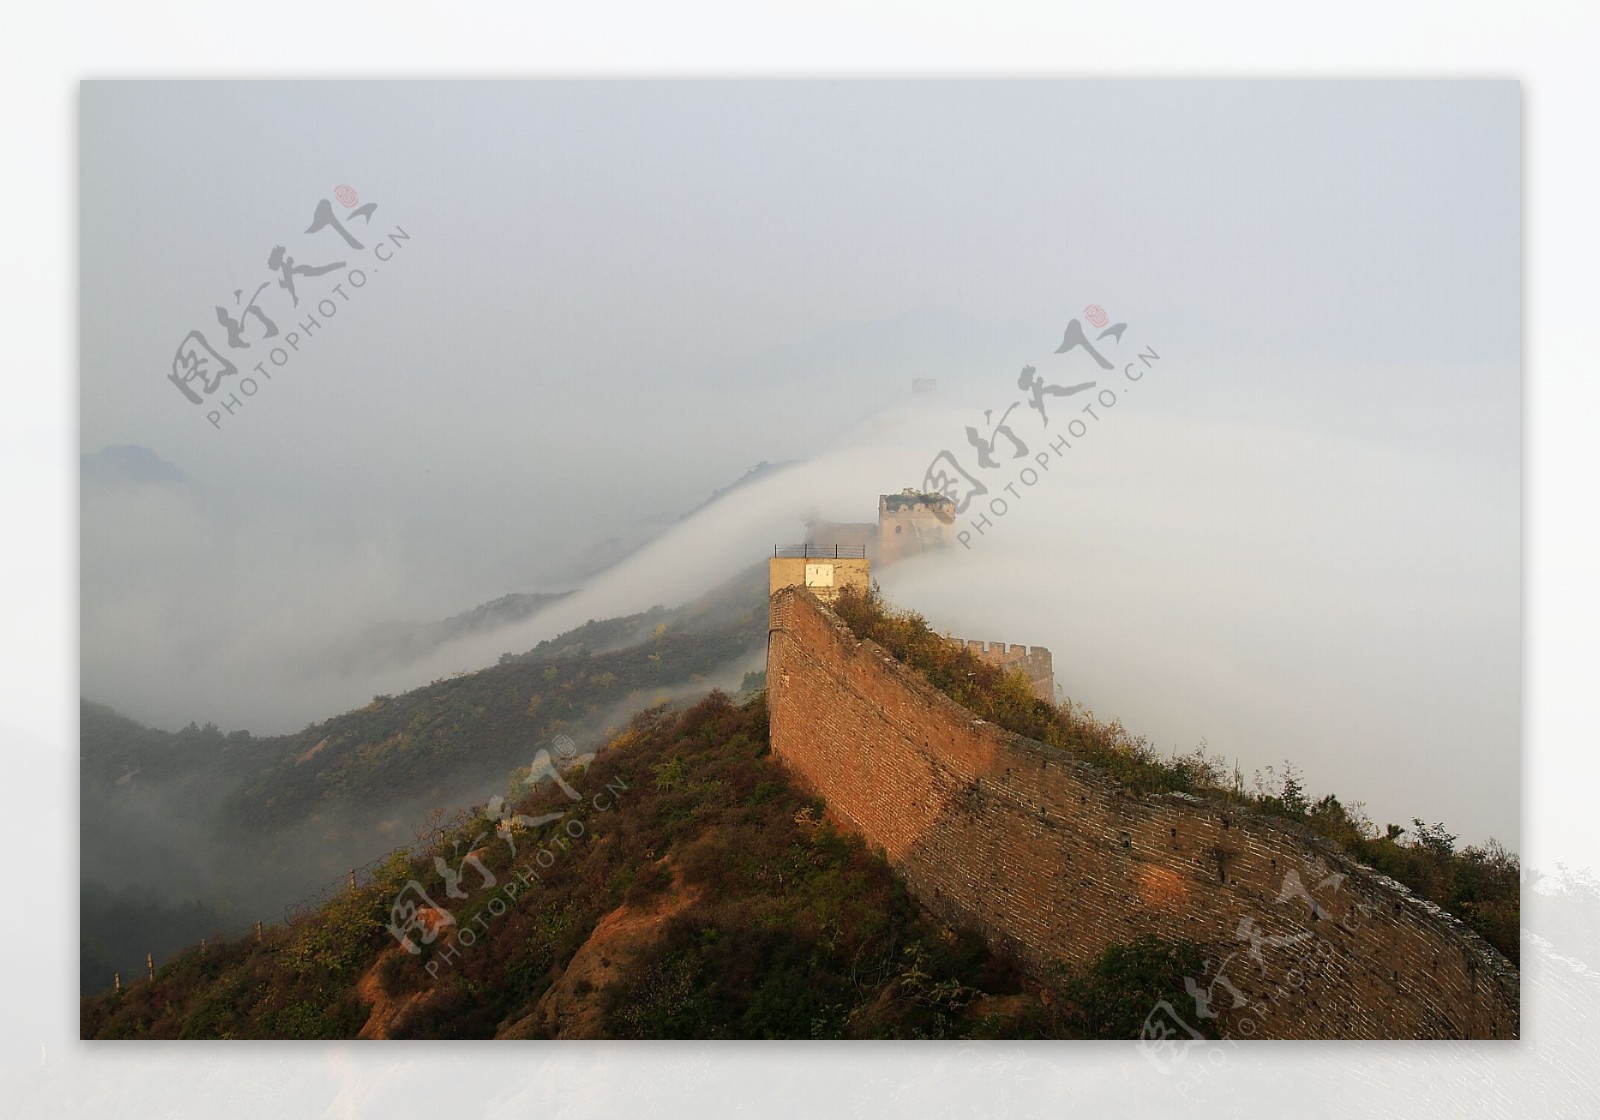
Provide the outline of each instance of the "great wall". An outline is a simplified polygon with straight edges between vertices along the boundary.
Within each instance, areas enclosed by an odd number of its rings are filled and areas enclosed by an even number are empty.
[[[1149,934],[1195,941],[1217,949],[1206,976],[1191,979],[1191,997],[1173,1031],[1198,1014],[1212,1014],[1237,1035],[1276,1038],[1516,1039],[1519,1035],[1519,976],[1512,964],[1459,921],[1300,826],[1227,803],[1182,794],[1134,795],[1092,765],[979,720],[874,643],[859,641],[823,602],[836,593],[834,572],[798,579],[773,561],[766,679],[773,753],[824,800],[832,818],[882,850],[923,906],[948,921],[974,927],[1039,976],[1092,962],[1105,948]],[[838,582],[866,586],[866,561],[838,574]],[[1014,657],[1034,678],[1050,653]],[[1024,648],[993,643],[981,654],[1003,661]]]
[[[1147,934],[1199,943],[1212,954],[1202,975],[1187,978],[1184,1007],[1151,1007],[1146,1037],[1183,1039],[1190,1020],[1211,1016],[1229,1037],[1292,1039],[1519,1039],[1521,979],[1515,966],[1461,921],[1302,826],[1229,801],[1179,793],[1135,794],[1096,765],[980,720],[874,642],[860,640],[828,606],[842,588],[870,589],[872,560],[897,524],[911,543],[896,558],[947,546],[938,532],[940,501],[909,492],[881,499],[879,524],[853,526],[855,543],[779,546],[770,562],[766,686],[771,752],[799,781],[824,799],[828,817],[881,851],[922,907],[951,924],[973,928],[1045,982]],[[1054,659],[1046,648],[947,637],[947,641],[988,663],[1024,672],[1037,698],[1054,702]],[[285,912],[288,927],[333,897],[366,882],[381,858]],[[153,955],[145,959],[150,981],[157,975]],[[909,535],[900,513],[920,522]]]

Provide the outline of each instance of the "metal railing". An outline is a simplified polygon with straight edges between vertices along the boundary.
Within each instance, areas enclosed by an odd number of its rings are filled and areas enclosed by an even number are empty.
[[[404,845],[349,871],[323,888],[286,905],[282,922],[256,920],[246,925],[215,930],[197,943],[180,947],[167,953],[162,966],[190,953],[206,954],[210,949],[223,946],[228,942],[252,936],[260,943],[268,932],[292,928],[337,897],[371,885],[378,870],[398,855],[413,859],[438,849],[446,832],[436,828],[431,834],[409,845]],[[146,956],[145,973],[148,980],[154,981],[158,968],[151,953]],[[114,975],[113,992],[120,993],[126,985],[118,970]]]
[[[839,545],[801,544],[799,545],[774,545],[774,558],[865,559],[867,555],[866,545]]]
[[[377,871],[397,857],[413,860],[428,854],[441,851],[443,842],[450,834],[444,828],[435,828],[428,834],[407,845],[399,846],[359,867],[353,868],[344,876],[332,881],[325,887],[285,906],[284,911],[284,925],[292,926],[343,894],[367,887],[375,880]]]

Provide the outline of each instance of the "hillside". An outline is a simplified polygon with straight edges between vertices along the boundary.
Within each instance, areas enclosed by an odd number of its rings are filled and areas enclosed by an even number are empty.
[[[151,952],[156,958],[206,935],[282,918],[284,907],[414,838],[437,810],[451,811],[505,791],[508,775],[559,734],[585,743],[626,722],[630,714],[666,698],[698,697],[720,682],[732,688],[761,655],[766,579],[754,567],[696,602],[586,624],[478,672],[443,679],[400,696],[376,696],[370,704],[286,735],[266,737],[193,725],[173,733],[145,727],[101,705],[83,701],[80,732],[84,991],[107,988],[114,970],[130,975]]]
[[[510,810],[479,810],[437,844],[443,859],[397,857],[368,883],[295,923],[182,955],[145,981],[82,1002],[82,1033],[85,1038],[890,1037],[1131,1037],[1156,999],[1181,997],[1182,976],[1198,967],[1200,947],[1149,942],[1120,948],[1093,968],[1043,988],[1025,983],[1014,963],[969,932],[945,929],[920,914],[882,858],[828,824],[822,806],[796,789],[769,755],[762,694],[738,705],[716,692],[679,715],[657,708],[643,712],[590,763],[562,774],[580,801],[548,781],[514,808],[520,816],[562,815],[537,828],[496,830]],[[454,925],[431,913],[437,939],[412,926],[419,953],[412,956],[386,928],[397,896],[413,878]]]
[[[372,625],[350,637],[341,648],[323,650],[323,664],[332,671],[342,674],[352,674],[384,667],[411,664],[455,641],[473,635],[487,633],[526,620],[547,606],[569,596],[569,591],[554,593],[511,593],[445,619],[427,622],[389,622]]]
[[[256,755],[248,737],[192,728],[173,736],[136,728],[97,752],[100,783],[151,754],[162,780],[190,780],[196,767],[238,777],[214,834],[282,853],[274,839],[348,820],[371,798],[391,808],[453,767],[492,760],[470,808],[418,845],[324,892],[325,901],[253,936],[225,938],[163,964],[153,983],[124,963],[124,991],[83,1001],[84,1037],[1130,1037],[1161,998],[1182,1003],[1185,981],[1230,949],[1226,936],[1162,942],[1132,922],[1094,958],[1024,972],[1005,936],[985,937],[947,909],[926,910],[887,854],[834,827],[840,818],[772,759],[765,692],[736,705],[719,691],[674,715],[639,684],[667,663],[705,690],[691,665],[747,663],[756,654],[765,582],[739,580],[690,608],[594,622],[485,669],[327,721]],[[1289,770],[1251,791],[1205,754],[1163,759],[1118,726],[1035,699],[1025,678],[984,664],[935,635],[920,617],[847,592],[834,605],[843,622],[980,719],[1071,755],[1134,796],[1208,796],[1312,831],[1451,910],[1514,961],[1518,914],[1516,857],[1497,849],[1456,848],[1442,825],[1377,830],[1330,795],[1313,800]],[[560,783],[544,781],[525,799],[529,756],[599,714],[613,726],[578,745]],[[393,920],[421,951],[412,956],[386,927]],[[510,777],[509,799],[480,800]],[[118,899],[124,919],[148,900]],[[145,912],[142,936],[161,925]]]

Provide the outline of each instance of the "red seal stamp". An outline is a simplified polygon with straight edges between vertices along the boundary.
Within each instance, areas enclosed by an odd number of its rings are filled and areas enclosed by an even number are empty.
[[[1095,328],[1102,328],[1108,323],[1108,316],[1099,305],[1089,305],[1084,312],[1085,316]]]
[[[341,184],[334,192],[336,198],[347,208],[355,206],[359,200],[356,191],[348,185]]]

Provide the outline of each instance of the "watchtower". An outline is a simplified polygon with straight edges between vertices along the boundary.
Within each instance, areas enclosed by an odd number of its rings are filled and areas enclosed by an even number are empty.
[[[955,502],[940,494],[930,494],[908,488],[897,494],[880,496],[878,556],[880,563],[888,564],[907,556],[945,546],[953,541],[952,527],[955,519]]]
[[[844,586],[852,586],[864,592],[870,589],[870,563],[863,545],[803,544],[788,546],[775,546],[769,569],[769,597],[782,588],[792,586],[804,587],[826,603],[833,600]]]

